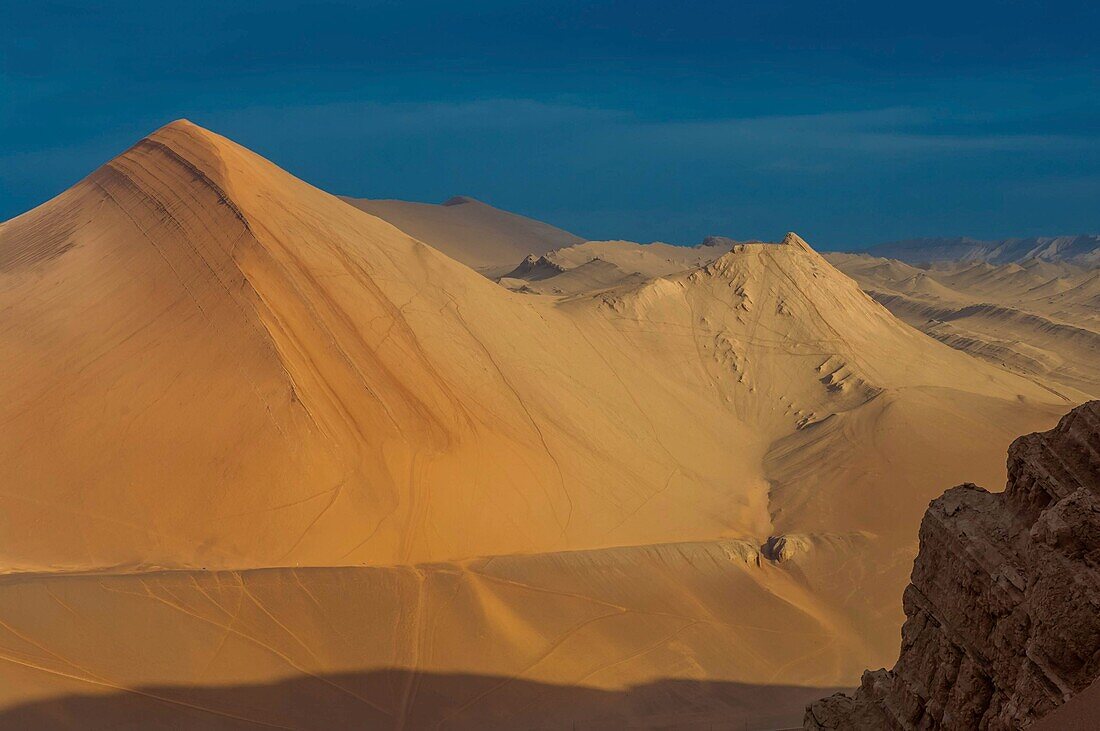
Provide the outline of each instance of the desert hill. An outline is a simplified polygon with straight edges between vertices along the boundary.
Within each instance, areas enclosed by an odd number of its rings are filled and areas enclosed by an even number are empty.
[[[1049,386],[1077,402],[1100,393],[1100,339],[1100,273],[1095,267],[1030,258],[1023,264],[993,264],[969,261],[947,261],[923,268],[894,259],[830,252],[825,259],[856,280],[862,288],[900,319],[948,345]],[[705,265],[739,242],[723,237],[712,237],[695,248],[625,242],[589,242],[527,258],[499,282],[513,291],[562,297],[608,289]]]
[[[1003,450],[1015,434],[1051,425],[1072,399],[935,341],[899,321],[793,233],[777,244],[739,244],[663,274],[642,273],[562,298],[512,292],[380,219],[304,183],[236,144],[185,121],[160,129],[57,198],[0,226],[0,417],[11,437],[0,442],[0,512],[5,539],[0,560],[0,664],[4,706],[119,690],[157,699],[171,686],[176,707],[210,706],[185,689],[210,684],[225,688],[312,677],[301,694],[323,688],[395,728],[413,727],[416,714],[506,728],[528,683],[613,690],[684,680],[689,689],[636,702],[653,719],[697,711],[699,719],[730,718],[730,697],[693,700],[705,680],[803,690],[854,684],[858,669],[892,657],[901,617],[894,598],[906,581],[917,523],[928,500],[945,482],[1004,481]],[[223,695],[213,714],[236,722],[256,716],[254,695]],[[766,694],[742,693],[737,718],[760,719]],[[779,716],[797,719],[806,693],[786,694]],[[62,628],[119,627],[117,635]],[[263,723],[286,726],[298,721],[278,714]]]
[[[685,247],[657,242],[646,244],[624,241],[590,241],[550,251],[540,256],[529,255],[514,269],[498,280],[507,288],[543,294],[562,295],[578,294],[628,283],[638,284],[644,281],[700,267],[712,261],[730,247],[705,246]]]
[[[346,202],[387,222],[487,276],[496,277],[506,273],[528,254],[537,254],[583,242],[581,238],[545,223],[495,208],[473,198],[456,196],[439,205],[395,200],[377,200],[343,197]]]
[[[995,265],[981,262],[944,262],[928,268],[918,268],[898,261],[861,255],[830,253],[827,258],[897,316],[938,340],[1012,371],[1032,377],[1078,400],[1100,394],[1100,269],[1032,259],[1022,264]]]
[[[1013,263],[1023,263],[1033,259],[1056,262],[1071,262],[1091,266],[1100,263],[1100,235],[1092,234],[1065,236],[1014,238],[999,240],[980,240],[967,237],[921,238],[882,244],[870,248],[863,252],[877,257],[897,259],[915,264],[961,261],[998,264]]]

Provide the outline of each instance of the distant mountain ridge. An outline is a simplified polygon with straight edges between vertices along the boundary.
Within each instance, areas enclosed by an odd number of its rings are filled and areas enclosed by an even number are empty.
[[[879,257],[897,259],[911,263],[924,264],[946,261],[978,261],[997,264],[1022,262],[1033,259],[1052,261],[1065,261],[1083,264],[1100,264],[1100,233],[1047,237],[1009,238],[998,240],[981,240],[967,237],[916,238],[881,244],[863,249],[859,253],[869,253]]]

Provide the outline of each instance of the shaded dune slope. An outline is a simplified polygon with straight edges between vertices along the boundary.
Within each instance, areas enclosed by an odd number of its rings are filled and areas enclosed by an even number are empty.
[[[343,197],[351,205],[384,220],[451,257],[490,277],[499,276],[509,271],[528,254],[541,254],[550,250],[573,245],[583,241],[580,237],[548,224],[495,208],[472,198],[457,196],[439,205],[395,200],[377,200]]]
[[[734,682],[666,680],[617,690],[551,684],[486,675],[429,673],[417,674],[387,670],[290,679],[264,684],[232,686],[145,686],[136,692],[101,695],[76,695],[25,704],[0,712],[0,727],[24,730],[114,728],[171,729],[175,731],[236,731],[266,728],[326,731],[337,728],[402,728],[454,730],[515,729],[585,729],[716,728],[730,724],[753,729],[790,728],[790,714],[780,709],[800,703],[829,689],[797,686],[739,684]],[[394,698],[413,680],[433,702],[418,705],[398,724],[387,707],[375,708],[331,687],[352,687],[385,698]],[[512,701],[502,708],[483,705],[463,707],[463,699],[493,686],[506,686]],[[99,722],[89,727],[89,718]]]

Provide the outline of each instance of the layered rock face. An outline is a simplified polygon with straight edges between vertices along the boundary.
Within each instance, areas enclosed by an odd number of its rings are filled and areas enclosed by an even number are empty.
[[[1007,490],[994,495],[970,483],[955,487],[931,504],[919,529],[921,546],[903,601],[906,617],[899,660],[892,670],[866,671],[860,687],[851,695],[838,694],[809,705],[803,726],[807,729],[1013,729],[1025,727],[1090,685],[1100,674],[1100,400],[1073,409],[1052,431],[1022,436],[1010,446]]]

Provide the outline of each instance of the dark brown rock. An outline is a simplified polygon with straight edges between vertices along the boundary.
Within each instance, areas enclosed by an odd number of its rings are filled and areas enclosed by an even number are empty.
[[[974,729],[993,731],[1026,727],[1087,687],[1100,675],[1100,400],[1073,409],[1052,431],[1020,437],[1009,449],[1007,490],[997,495],[970,484],[952,488],[930,505],[920,528],[920,549],[902,602],[906,616],[899,659],[893,670],[866,671],[860,687],[851,695],[837,694],[808,706],[803,727],[812,730],[893,729],[897,730]]]

